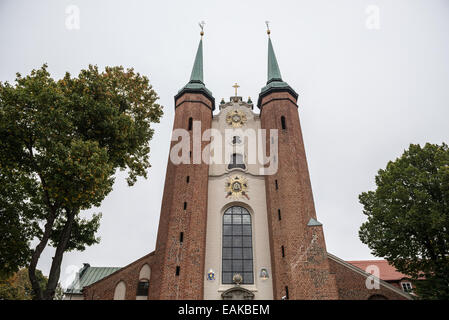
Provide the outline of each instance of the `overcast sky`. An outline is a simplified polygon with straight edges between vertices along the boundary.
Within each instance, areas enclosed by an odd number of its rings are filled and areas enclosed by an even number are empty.
[[[249,96],[255,101],[266,81],[267,43],[264,21],[271,21],[272,39],[283,79],[299,93],[299,110],[318,218],[323,224],[328,251],[346,260],[373,259],[369,249],[358,239],[358,229],[365,219],[357,197],[360,193],[374,188],[374,178],[378,169],[385,167],[388,161],[400,156],[410,143],[440,143],[449,141],[449,0],[387,0],[233,1],[80,1],[72,0],[36,1],[0,0],[0,81],[14,81],[16,71],[25,74],[47,62],[53,78],[60,79],[67,70],[74,75],[90,64],[131,67],[147,76],[160,97],[159,103],[164,106],[164,115],[151,142],[151,167],[148,180],[140,179],[132,189],[125,182],[125,174],[118,174],[114,188],[99,208],[83,213],[103,212],[99,234],[102,242],[82,252],[67,253],[64,257],[61,274],[62,283],[72,269],[87,262],[94,266],[124,266],[154,249],[174,114],[173,96],[188,81],[199,39],[198,22],[205,20],[204,57],[204,81],[218,102],[233,95],[232,85],[236,82],[241,86],[239,92],[245,99]],[[66,9],[71,5],[79,9],[79,29],[68,29]],[[38,267],[48,274],[53,252],[51,248],[45,251]]]

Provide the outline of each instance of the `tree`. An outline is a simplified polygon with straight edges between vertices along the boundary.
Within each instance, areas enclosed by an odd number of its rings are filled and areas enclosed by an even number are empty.
[[[99,226],[100,215],[96,214],[90,219],[81,217],[81,211],[98,205],[112,189],[116,169],[128,170],[128,183],[131,187],[139,176],[147,178],[146,171],[149,167],[149,142],[154,134],[150,123],[159,122],[163,108],[155,102],[158,98],[146,77],[122,67],[108,67],[102,72],[92,65],[79,73],[78,77],[73,77],[68,73],[60,80],[56,81],[50,77],[46,65],[25,77],[17,74],[15,85],[0,82],[0,184],[0,231],[5,231],[6,238],[0,245],[0,274],[10,274],[22,266],[28,265],[30,279],[36,299],[53,299],[59,277],[63,253],[72,250],[82,250],[100,240],[94,236]],[[42,252],[48,244],[56,248],[52,262],[47,285],[43,288],[36,277],[36,267]],[[38,239],[36,248],[30,248],[31,239]]]
[[[8,278],[0,280],[0,300],[31,300],[33,297],[33,292],[30,280],[29,281],[28,270],[27,268],[23,268]],[[46,278],[40,270],[36,270],[36,278],[43,287],[46,285],[48,279]]]
[[[388,163],[386,169],[379,171],[375,179],[377,187],[375,191],[364,192],[359,196],[360,202],[364,208],[363,212],[368,218],[359,231],[359,235],[362,242],[368,245],[374,255],[385,258],[399,271],[409,276],[416,286],[418,297],[425,299],[449,299],[449,150],[447,144],[437,145],[428,143],[423,147],[411,144],[401,157]]]

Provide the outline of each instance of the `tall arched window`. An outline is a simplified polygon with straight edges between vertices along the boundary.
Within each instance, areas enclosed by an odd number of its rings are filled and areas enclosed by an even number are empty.
[[[148,264],[145,264],[141,269],[139,275],[139,281],[137,286],[136,299],[142,298],[143,297],[147,298],[149,291],[149,282],[151,273],[151,269]]]
[[[253,263],[252,240],[252,233],[251,216],[247,209],[238,206],[234,206],[227,209],[223,216],[222,271],[222,284],[233,284],[233,277],[235,274],[239,274],[243,277],[242,284],[254,284]]]

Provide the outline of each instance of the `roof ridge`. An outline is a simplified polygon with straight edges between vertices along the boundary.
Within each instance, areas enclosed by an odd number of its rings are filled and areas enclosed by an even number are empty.
[[[410,295],[403,292],[399,289],[390,284],[384,280],[357,267],[344,260],[343,260],[332,254],[328,252],[327,253],[328,257],[336,262],[348,267],[349,268],[363,276],[367,277],[371,276],[375,278],[379,281],[379,284],[405,297],[410,300],[412,299]]]

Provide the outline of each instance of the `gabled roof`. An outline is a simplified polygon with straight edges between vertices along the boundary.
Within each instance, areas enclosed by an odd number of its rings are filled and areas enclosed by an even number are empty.
[[[78,272],[75,279],[72,283],[67,289],[65,293],[68,294],[81,294],[81,290],[86,286],[98,281],[115,272],[122,268],[116,267],[92,267],[91,268],[89,264],[85,264],[83,268]]]
[[[349,263],[363,270],[367,270],[368,266],[374,265],[379,268],[379,276],[381,280],[388,281],[392,281],[396,280],[398,281],[404,278],[408,278],[408,276],[398,271],[391,265],[385,260],[364,260],[360,261],[346,261]]]
[[[410,300],[412,299],[411,295],[408,294],[403,292],[403,291],[387,282],[383,279],[381,278],[377,278],[376,276],[369,273],[364,270],[366,269],[362,269],[329,253],[326,254],[328,254],[328,258],[348,268],[365,277],[367,277],[371,276],[375,278],[379,279],[379,284],[385,287]],[[379,260],[374,260],[377,261]]]

